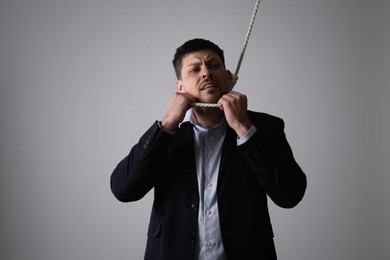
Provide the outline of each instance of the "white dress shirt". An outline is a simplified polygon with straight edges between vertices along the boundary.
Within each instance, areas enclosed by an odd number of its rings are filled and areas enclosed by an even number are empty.
[[[199,194],[200,200],[199,204],[198,227],[196,251],[194,260],[226,260],[222,241],[219,221],[217,197],[217,185],[219,169],[223,143],[228,125],[224,117],[219,124],[211,128],[200,125],[190,109],[186,114],[183,122],[188,121],[193,124],[194,134],[194,138],[195,156],[197,175]],[[247,135],[237,140],[237,145],[244,143],[257,131],[253,125]]]

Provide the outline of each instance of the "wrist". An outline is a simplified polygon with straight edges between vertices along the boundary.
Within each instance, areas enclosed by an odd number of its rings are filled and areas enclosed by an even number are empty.
[[[247,134],[241,137],[237,137],[237,145],[241,145],[245,143],[257,132],[257,128],[253,125],[252,124],[250,128],[247,133]]]
[[[164,119],[161,122],[160,120],[160,125],[161,129],[168,131],[174,131],[176,128],[177,126],[178,125],[168,120]]]
[[[161,121],[157,121],[157,123],[160,129],[165,132],[171,135],[174,135],[175,134],[175,130],[169,130],[167,129],[162,127],[162,123]]]
[[[238,137],[241,138],[246,135],[249,131],[252,125],[250,121],[249,121],[247,122],[246,122],[242,124],[238,125],[238,126],[235,130],[236,132]]]

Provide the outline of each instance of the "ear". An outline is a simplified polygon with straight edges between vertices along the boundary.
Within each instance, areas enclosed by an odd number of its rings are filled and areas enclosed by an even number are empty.
[[[235,84],[234,77],[230,70],[226,70],[226,74],[228,82],[229,90],[230,91],[232,90]]]
[[[230,70],[226,70],[226,72],[228,80],[232,80],[233,76],[232,72]]]
[[[177,91],[183,93],[185,93],[184,85],[182,81],[181,80],[177,80],[176,84],[177,86]]]

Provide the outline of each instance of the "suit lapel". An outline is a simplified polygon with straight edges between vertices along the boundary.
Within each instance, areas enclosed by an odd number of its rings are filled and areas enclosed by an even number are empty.
[[[192,124],[188,122],[184,122],[180,127],[180,141],[181,147],[185,147],[184,153],[182,158],[186,158],[184,163],[188,170],[187,172],[189,173],[193,187],[196,192],[197,195],[198,193],[198,186],[196,168],[195,160],[194,141]]]
[[[228,127],[227,128],[227,129],[222,149],[222,153],[221,158],[219,170],[218,181],[218,186],[223,186],[223,181],[225,177],[227,171],[225,169],[231,157],[233,151],[236,147],[237,141],[236,142],[237,136],[235,132],[232,128]]]

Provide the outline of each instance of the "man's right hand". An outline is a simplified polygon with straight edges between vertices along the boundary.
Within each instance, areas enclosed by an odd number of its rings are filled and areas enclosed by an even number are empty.
[[[161,126],[162,128],[167,130],[174,131],[178,125],[182,122],[187,111],[187,110],[191,108],[191,104],[195,102],[197,100],[192,95],[185,93],[180,92],[176,92],[171,95],[168,110],[161,121]]]

